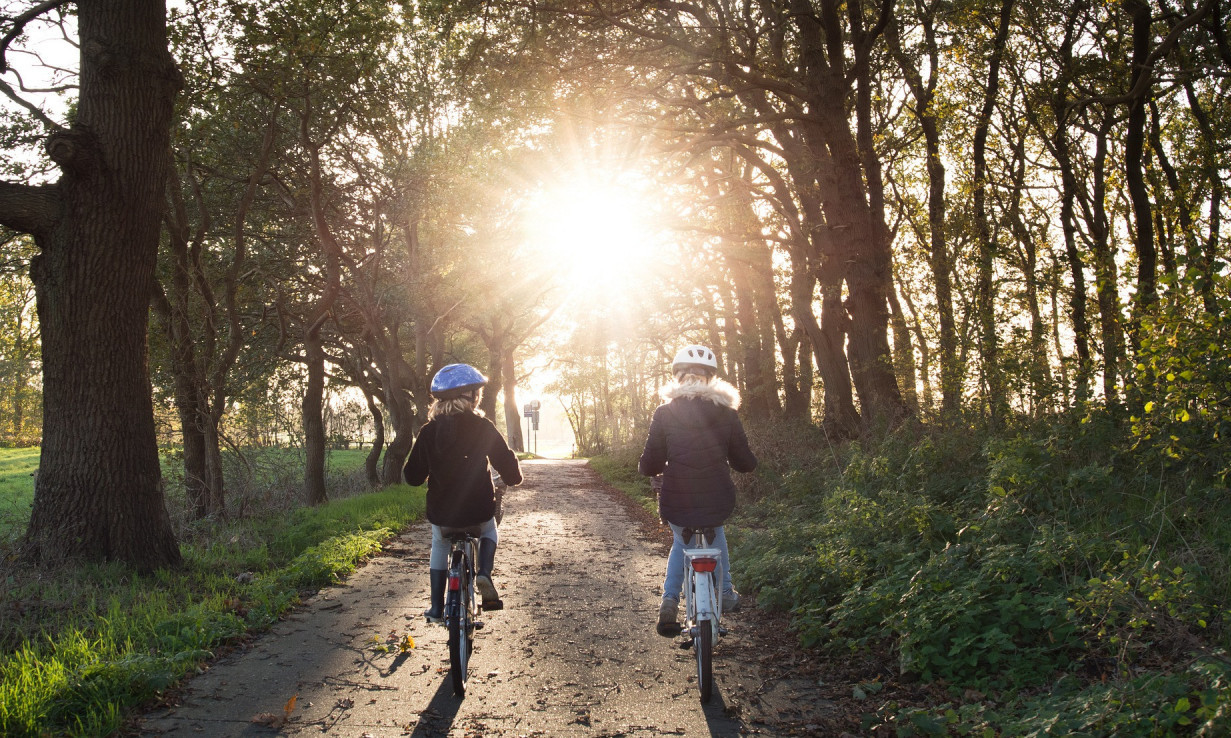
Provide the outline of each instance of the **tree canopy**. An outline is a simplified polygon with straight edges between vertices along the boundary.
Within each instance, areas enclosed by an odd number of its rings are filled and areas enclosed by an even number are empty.
[[[1174,432],[1189,418],[1226,416],[1227,242],[1222,225],[1230,124],[1228,18],[1218,2],[1027,2],[639,1],[247,3],[192,0],[170,11],[139,0],[112,0],[116,32],[141,37],[159,70],[133,80],[126,108],[90,98],[116,59],[92,43],[97,15],[59,3],[12,4],[4,22],[5,172],[21,182],[0,185],[0,219],[10,235],[0,247],[0,441],[45,446],[37,503],[79,494],[77,476],[56,477],[56,460],[109,433],[131,448],[152,410],[143,370],[148,334],[154,395],[177,412],[189,496],[197,516],[228,514],[220,452],[264,404],[286,401],[271,385],[294,387],[307,459],[305,501],[322,502],[329,394],[347,389],[370,410],[381,441],[368,467],[373,483],[393,483],[430,402],[428,380],[443,363],[470,361],[492,378],[483,408],[520,448],[519,390],[529,383],[561,398],[583,454],[635,441],[643,434],[675,346],[698,342],[714,347],[751,420],[815,424],[837,443],[910,419],[1000,427],[1024,419],[1103,407],[1126,422],[1164,429],[1189,447],[1217,442]],[[81,38],[80,78],[53,73],[67,108],[28,85],[40,35],[76,24]],[[118,408],[83,399],[103,393],[81,377],[121,359],[137,379]],[[83,212],[70,198],[107,189],[114,223],[71,238],[65,227]],[[129,466],[100,483],[120,498],[157,498],[157,471]],[[86,356],[88,305],[124,308]],[[123,152],[91,149],[128,118],[146,132]],[[135,177],[141,192],[103,188],[96,173]],[[27,147],[44,133],[56,176]],[[142,430],[143,462],[153,460],[153,433]]]

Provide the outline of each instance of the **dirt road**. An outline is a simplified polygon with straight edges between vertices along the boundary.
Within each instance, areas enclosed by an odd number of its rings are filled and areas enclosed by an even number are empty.
[[[608,488],[583,462],[543,461],[524,463],[525,483],[507,494],[495,576],[507,609],[485,615],[486,628],[478,633],[466,698],[452,696],[445,629],[426,624],[428,527],[417,525],[339,586],[324,590],[248,647],[227,656],[193,679],[177,697],[178,704],[147,715],[137,727],[145,735],[487,736],[833,735],[835,710],[780,623],[751,608],[723,618],[731,633],[718,644],[715,660],[715,697],[708,706],[698,702],[692,653],[653,633],[666,554],[662,532]],[[403,652],[398,645],[408,634],[416,646]]]

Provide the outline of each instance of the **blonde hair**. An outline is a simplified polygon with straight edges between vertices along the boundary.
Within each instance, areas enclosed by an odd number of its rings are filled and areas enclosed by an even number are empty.
[[[482,417],[483,413],[478,407],[482,397],[482,390],[481,388],[472,395],[463,395],[458,397],[446,399],[434,399],[428,410],[428,421],[441,417],[471,412]]]
[[[689,385],[705,385],[709,383],[711,377],[710,373],[700,369],[690,368],[685,368],[675,374],[675,379],[678,385],[682,386]]]

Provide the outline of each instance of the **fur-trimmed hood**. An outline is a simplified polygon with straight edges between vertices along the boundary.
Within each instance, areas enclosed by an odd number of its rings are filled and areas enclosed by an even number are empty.
[[[740,396],[738,390],[726,381],[715,377],[706,384],[698,383],[680,384],[674,381],[660,390],[660,395],[664,401],[668,402],[676,398],[696,398],[708,400],[719,406],[729,407],[733,410],[738,410],[740,405]]]

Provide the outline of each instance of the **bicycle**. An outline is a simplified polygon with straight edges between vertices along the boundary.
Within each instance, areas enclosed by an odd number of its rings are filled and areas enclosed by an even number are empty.
[[[479,527],[475,526],[467,528],[445,528],[441,531],[453,543],[450,555],[444,610],[444,623],[448,632],[448,643],[450,658],[450,672],[454,694],[460,697],[465,695],[469,658],[473,649],[474,631],[482,628],[483,624],[478,618],[480,610],[498,610],[504,608],[501,601],[480,604],[475,598],[475,582]]]
[[[713,649],[720,635],[726,632],[721,627],[722,600],[718,577],[722,575],[719,566],[721,551],[712,545],[716,535],[715,528],[685,528],[683,532],[686,580],[685,586],[686,616],[682,631],[687,637],[681,648],[693,648],[697,666],[698,685],[702,703],[708,703],[712,697],[713,685]]]

